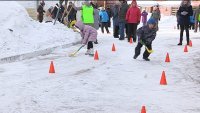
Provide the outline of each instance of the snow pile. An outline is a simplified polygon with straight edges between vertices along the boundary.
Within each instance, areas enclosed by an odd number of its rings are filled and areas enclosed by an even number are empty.
[[[0,2],[0,15],[1,13],[0,21],[0,25],[1,27],[0,32],[1,36],[0,41],[0,48],[1,58],[14,55],[19,54],[36,51],[39,50],[47,48],[65,44],[77,41],[76,37],[75,39],[75,34],[72,30],[68,30],[64,25],[60,24],[58,24],[54,26],[53,23],[40,23],[31,19],[28,15],[25,9],[15,1],[4,1]]]

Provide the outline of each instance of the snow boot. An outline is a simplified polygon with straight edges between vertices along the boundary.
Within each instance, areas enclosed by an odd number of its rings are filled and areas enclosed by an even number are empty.
[[[180,43],[176,44],[178,45],[182,45],[181,41]]]
[[[138,56],[139,55],[134,55],[133,59],[134,58],[135,60]]]
[[[90,53],[90,49],[88,49],[85,54],[85,55],[89,55]]]
[[[92,49],[90,49],[89,55],[92,56],[94,56],[94,50]]]
[[[144,58],[144,57],[142,58],[146,61],[150,61],[150,59],[148,58]]]

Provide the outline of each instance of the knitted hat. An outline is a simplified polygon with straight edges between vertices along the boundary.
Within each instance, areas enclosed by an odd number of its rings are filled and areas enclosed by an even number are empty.
[[[156,20],[154,18],[150,18],[147,23],[150,24],[156,25],[154,24],[156,24]]]

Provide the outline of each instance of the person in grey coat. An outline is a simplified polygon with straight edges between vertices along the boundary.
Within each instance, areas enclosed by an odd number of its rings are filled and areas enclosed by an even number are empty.
[[[92,7],[93,5],[94,11],[94,26],[93,26],[97,31],[99,29],[100,19],[98,7],[97,3],[95,6],[95,4],[91,2]],[[97,40],[93,43],[98,44],[98,40]]]
[[[95,4],[91,2],[92,7],[93,5],[94,11],[94,27],[97,31],[99,29],[99,25],[100,21],[99,12],[97,4]]]
[[[125,36],[124,32],[126,20],[125,21],[126,17],[126,13],[129,7],[126,1],[127,0],[119,0],[121,4],[120,5],[119,12],[118,16],[119,14],[119,30],[120,36],[119,40],[124,40],[124,36],[125,38],[124,34]]]
[[[118,12],[119,8],[119,4],[115,4],[112,10],[113,20],[113,34],[114,38],[119,38],[119,17]]]

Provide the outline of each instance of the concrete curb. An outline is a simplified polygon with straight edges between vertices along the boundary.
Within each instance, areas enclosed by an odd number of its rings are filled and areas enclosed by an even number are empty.
[[[0,62],[1,64],[5,63],[9,63],[19,61],[33,58],[39,56],[47,55],[51,53],[57,49],[69,48],[70,47],[78,44],[81,42],[74,42],[72,43],[66,44],[58,46],[48,48],[41,50],[35,51],[28,53],[21,54],[7,57],[3,58],[0,58]]]

